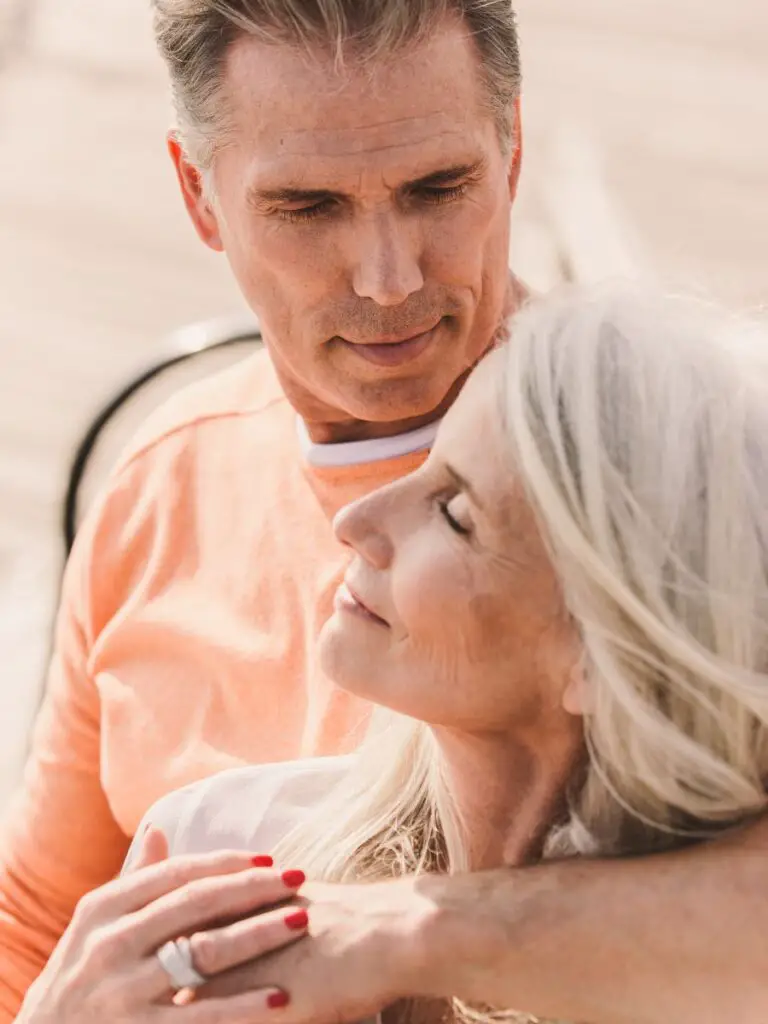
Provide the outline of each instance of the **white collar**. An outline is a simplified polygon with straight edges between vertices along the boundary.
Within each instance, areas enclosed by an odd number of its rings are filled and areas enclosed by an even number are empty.
[[[432,448],[439,425],[437,421],[411,431],[393,436],[349,442],[331,443],[314,443],[310,438],[304,421],[297,417],[297,426],[302,455],[311,466],[322,468],[351,466],[387,460]]]

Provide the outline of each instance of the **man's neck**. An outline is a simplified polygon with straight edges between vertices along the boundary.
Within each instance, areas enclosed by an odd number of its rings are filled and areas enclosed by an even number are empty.
[[[563,809],[563,791],[579,765],[583,747],[583,731],[577,719],[564,719],[562,725],[549,733],[524,737],[509,735],[474,735],[439,729],[434,729],[452,802],[469,844],[468,852],[470,870],[482,870],[507,865],[518,865],[538,859],[547,832]]]

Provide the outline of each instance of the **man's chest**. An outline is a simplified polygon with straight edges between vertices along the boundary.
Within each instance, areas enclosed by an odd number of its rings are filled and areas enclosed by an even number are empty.
[[[222,770],[245,765],[348,752],[367,717],[367,705],[337,689],[319,670],[316,653],[318,634],[331,612],[333,596],[346,566],[346,556],[342,553],[314,561],[313,571],[291,572],[290,562],[284,569],[273,559],[251,583],[243,574],[211,576],[208,572],[174,580],[132,607],[126,606],[99,638],[91,657],[91,674],[99,692],[101,715],[101,775],[113,814],[129,835],[150,805],[167,792]]]

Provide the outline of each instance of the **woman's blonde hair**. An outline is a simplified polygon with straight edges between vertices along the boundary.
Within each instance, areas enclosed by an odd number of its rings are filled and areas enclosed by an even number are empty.
[[[698,301],[660,296],[629,285],[607,285],[593,290],[569,289],[532,304],[513,320],[496,397],[512,475],[524,486],[562,584],[568,609],[582,637],[588,764],[569,795],[569,819],[551,831],[545,857],[638,855],[699,840],[750,819],[764,810],[768,752],[768,336],[755,325],[730,318]],[[317,810],[317,817],[286,838],[278,855],[307,866],[315,877],[339,880],[383,878],[414,871],[461,871],[467,868],[462,832],[442,782],[432,734],[425,725],[379,710],[346,783]]]

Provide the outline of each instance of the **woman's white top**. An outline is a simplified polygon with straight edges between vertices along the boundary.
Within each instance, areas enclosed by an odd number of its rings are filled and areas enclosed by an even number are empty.
[[[192,784],[168,795],[152,806],[145,816],[127,856],[123,870],[128,870],[137,853],[145,827],[150,824],[161,829],[168,840],[170,855],[210,852],[225,850],[247,851],[254,855],[269,854],[279,840],[302,821],[351,768],[355,758],[348,756],[317,758],[230,770]],[[380,1014],[362,1024],[382,1024]]]
[[[152,806],[143,819],[127,857],[123,871],[127,870],[135,858],[145,827],[149,824],[161,829],[168,840],[170,855],[210,852],[221,850],[247,851],[254,855],[269,854],[278,842],[303,820],[350,769],[354,756],[316,758],[229,770],[187,786],[164,797]]]

